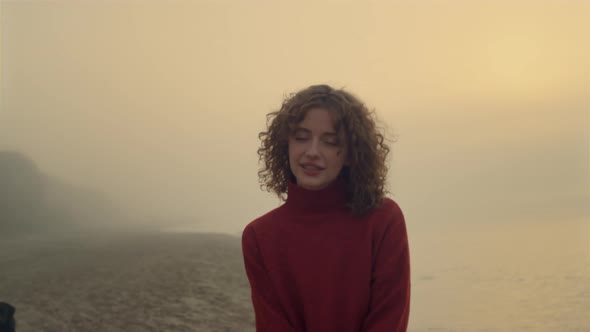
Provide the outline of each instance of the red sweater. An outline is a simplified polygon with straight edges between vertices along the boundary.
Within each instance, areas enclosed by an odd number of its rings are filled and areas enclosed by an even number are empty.
[[[410,306],[410,264],[407,231],[402,211],[393,200],[386,198],[380,208],[363,217],[354,217],[345,206],[346,200],[343,180],[338,180],[326,188],[318,191],[307,190],[292,183],[288,185],[288,195],[285,204],[254,220],[245,227],[242,237],[242,246],[246,273],[250,283],[257,332],[401,332],[407,330]]]

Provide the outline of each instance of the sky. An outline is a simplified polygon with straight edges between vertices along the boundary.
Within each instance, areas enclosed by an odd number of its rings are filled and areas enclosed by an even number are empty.
[[[590,43],[586,40],[590,25],[590,2],[584,1],[261,1],[0,1],[1,52],[0,150],[18,150],[32,159],[42,171],[77,186],[94,187],[142,218],[159,220],[164,228],[184,227],[196,230],[238,233],[252,220],[280,204],[275,195],[261,191],[258,184],[258,133],[265,129],[266,114],[277,109],[286,95],[313,84],[325,83],[352,91],[377,113],[378,121],[392,141],[389,180],[390,195],[403,209],[409,228],[444,226],[457,223],[500,223],[520,221],[553,221],[587,217],[590,210]]]

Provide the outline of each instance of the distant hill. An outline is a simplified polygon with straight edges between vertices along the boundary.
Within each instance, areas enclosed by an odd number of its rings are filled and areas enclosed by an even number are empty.
[[[96,191],[85,188],[72,186],[54,177],[44,174],[31,159],[16,151],[0,151],[0,233],[8,234],[55,231],[76,227],[93,228],[107,225],[117,219],[121,215],[114,204],[110,202],[106,196]]]

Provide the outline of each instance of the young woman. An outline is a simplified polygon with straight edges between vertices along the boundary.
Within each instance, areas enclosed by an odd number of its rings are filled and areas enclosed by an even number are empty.
[[[362,102],[350,93],[322,84],[305,89],[286,98],[279,111],[268,114],[268,131],[260,133],[261,143],[258,153],[265,166],[258,172],[261,185],[284,200],[284,204],[249,223],[243,231],[242,246],[246,273],[250,284],[257,332],[401,332],[407,329],[410,305],[410,259],[407,232],[403,214],[398,205],[384,194],[387,170],[386,157],[389,151],[382,134],[378,132],[372,114]]]

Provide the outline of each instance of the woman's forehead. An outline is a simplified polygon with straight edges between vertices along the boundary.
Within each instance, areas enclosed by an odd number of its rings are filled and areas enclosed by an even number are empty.
[[[297,122],[295,124],[295,128],[305,128],[309,129],[316,128],[323,128],[325,129],[330,128],[333,132],[337,132],[340,126],[339,124],[340,120],[338,116],[337,117],[337,112],[331,109],[323,107],[314,107],[303,111]]]

